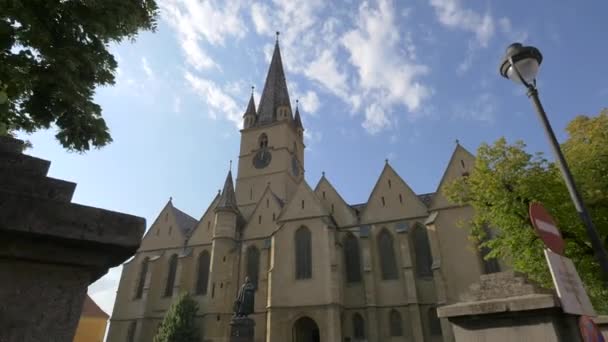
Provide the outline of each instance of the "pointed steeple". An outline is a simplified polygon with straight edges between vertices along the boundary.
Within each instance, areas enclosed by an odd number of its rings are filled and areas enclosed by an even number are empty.
[[[232,175],[230,170],[226,178],[223,189],[220,196],[218,203],[215,210],[231,210],[238,211],[236,202],[236,198],[234,190]]]
[[[269,69],[260,101],[258,111],[258,124],[266,124],[277,121],[277,109],[283,107],[288,109],[288,114],[291,118],[291,108],[281,56],[278,40],[278,32],[274,50]]]
[[[256,113],[256,109],[255,104],[253,93],[253,86],[252,89],[252,93],[246,110],[243,116],[244,118],[248,115],[251,115],[255,117]]]
[[[294,121],[294,126],[295,124],[296,129],[304,131],[302,130],[304,130],[301,119],[299,111],[299,107],[298,104],[299,100],[296,100],[296,109]]]

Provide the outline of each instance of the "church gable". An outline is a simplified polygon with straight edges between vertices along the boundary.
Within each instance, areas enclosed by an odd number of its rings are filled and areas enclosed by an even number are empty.
[[[215,217],[214,212],[215,207],[216,207],[220,197],[219,193],[213,200],[198,222],[196,227],[191,236],[188,242],[189,245],[210,244],[212,239],[213,229]]]
[[[269,236],[277,227],[276,221],[282,211],[283,205],[282,201],[274,194],[268,184],[260,200],[257,204],[246,225],[243,232],[243,238],[246,239]]]
[[[419,198],[387,162],[371,194],[367,204],[361,216],[363,222],[368,223],[393,220],[411,217],[418,217],[427,215],[427,207],[421,202]]]
[[[191,220],[195,220],[173,206],[172,201],[170,200],[161,211],[159,215],[150,227],[142,240],[139,251],[179,247],[183,245],[187,237],[186,233],[191,230],[194,225]]]
[[[472,154],[459,144],[457,144],[444,173],[431,203],[430,208],[435,209],[453,205],[453,203],[449,202],[443,194],[443,187],[456,179],[463,176],[467,176],[474,169],[475,158]]]
[[[310,218],[324,216],[328,216],[329,214],[325,209],[313,191],[304,179],[300,183],[295,193],[287,205],[283,209],[277,220],[280,221],[285,221],[289,220]]]
[[[315,194],[325,209],[325,211],[331,214],[338,225],[339,226],[344,226],[355,225],[357,222],[357,218],[354,211],[343,199],[325,176],[324,174],[315,188]]]

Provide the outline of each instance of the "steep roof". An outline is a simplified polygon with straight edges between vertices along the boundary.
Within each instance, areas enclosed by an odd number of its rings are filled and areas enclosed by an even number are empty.
[[[221,195],[215,210],[222,209],[230,209],[238,212],[232,176],[231,171],[229,171],[227,175]]]
[[[109,317],[89,296],[88,294],[87,294],[84,301],[81,316],[90,317],[98,317],[108,319]]]
[[[301,128],[302,130],[304,129],[302,123],[298,107],[296,107],[295,117],[294,120],[294,124],[296,128]]]
[[[279,45],[277,39],[274,50],[261,98],[259,103],[258,114],[258,124],[266,124],[276,121],[276,112],[278,107],[283,106],[287,106],[291,108],[289,96],[284,72],[282,62]]]
[[[194,218],[182,211],[172,205],[171,204],[171,209],[172,209],[175,220],[178,226],[185,236],[188,236],[190,232],[194,229],[198,221]]]
[[[254,98],[253,93],[252,93],[246,110],[243,116],[244,117],[248,115],[251,115],[256,116],[256,110]]]

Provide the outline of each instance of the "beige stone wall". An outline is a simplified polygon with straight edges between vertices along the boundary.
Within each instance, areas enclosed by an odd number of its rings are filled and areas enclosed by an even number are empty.
[[[231,212],[215,211],[217,196],[202,216],[190,236],[184,236],[175,228],[168,234],[169,227],[177,223],[169,210],[163,209],[149,230],[137,255],[124,265],[108,337],[109,342],[125,340],[129,321],[138,320],[137,341],[150,341],[164,313],[180,291],[195,292],[199,255],[204,249],[211,254],[209,281],[206,295],[193,295],[199,306],[200,327],[206,341],[227,341],[233,301],[247,272],[247,247],[254,246],[260,251],[259,284],[255,297],[256,342],[291,342],[294,323],[304,316],[316,321],[322,341],[341,341],[353,335],[352,316],[356,311],[364,318],[367,341],[450,341],[454,338],[449,324],[441,322],[443,336],[432,336],[428,311],[440,303],[453,302],[482,272],[480,255],[469,242],[466,230],[459,227],[458,223],[471,217],[472,209],[452,206],[439,194],[428,208],[390,166],[386,163],[366,205],[355,208],[347,204],[327,179],[322,177],[315,189],[290,174],[294,140],[296,144],[295,152],[303,163],[304,146],[287,123],[278,123],[267,127],[243,131],[236,193],[241,216]],[[295,280],[295,230],[304,225],[312,232],[313,257],[312,279]],[[435,219],[426,225],[433,262],[433,277],[421,278],[416,274],[416,249],[410,231],[417,224],[424,224],[431,214]],[[386,281],[381,276],[377,236],[383,228],[392,234],[399,279]],[[359,241],[362,281],[348,285],[345,280],[345,263],[342,242],[347,232],[351,232]],[[273,162],[264,170],[254,169],[250,159],[261,132],[269,135],[269,147],[273,148]],[[473,161],[467,151],[457,146],[439,186],[462,174]],[[175,253],[180,257],[173,297],[164,297],[169,257]],[[151,260],[142,298],[133,300],[142,260],[147,256]],[[393,309],[401,313],[403,336],[390,336],[389,315]],[[369,229],[367,234],[360,233],[363,226]],[[253,199],[248,199],[253,186]]]

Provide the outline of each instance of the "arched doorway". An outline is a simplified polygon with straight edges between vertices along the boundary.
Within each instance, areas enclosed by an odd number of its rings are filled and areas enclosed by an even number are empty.
[[[319,329],[317,325],[314,320],[308,317],[302,317],[295,322],[293,328],[293,342],[320,342],[320,336]]]

